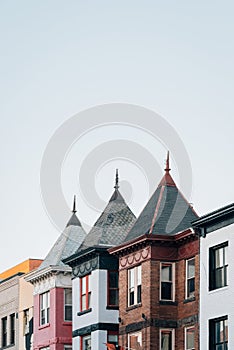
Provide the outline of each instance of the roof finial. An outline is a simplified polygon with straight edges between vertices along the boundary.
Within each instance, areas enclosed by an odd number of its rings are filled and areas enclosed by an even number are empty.
[[[116,173],[115,184],[114,188],[117,190],[119,187],[119,182],[118,169],[116,169]]]
[[[72,212],[75,213],[77,212],[76,207],[76,195],[74,195],[73,208]]]
[[[167,153],[166,166],[166,168],[164,169],[167,173],[171,170],[169,164],[169,150]]]

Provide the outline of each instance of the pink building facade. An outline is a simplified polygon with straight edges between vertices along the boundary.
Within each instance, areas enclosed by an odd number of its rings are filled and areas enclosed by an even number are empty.
[[[86,235],[76,215],[75,204],[74,201],[73,213],[65,229],[49,252],[45,259],[38,269],[27,276],[26,280],[33,284],[34,288],[34,313],[33,336],[33,350],[72,350],[72,291],[71,268],[63,263],[63,260],[74,253],[79,247]]]

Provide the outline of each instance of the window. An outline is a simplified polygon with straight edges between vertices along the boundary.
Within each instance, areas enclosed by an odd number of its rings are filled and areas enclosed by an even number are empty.
[[[14,344],[15,342],[15,314],[11,314],[10,317],[10,345]]]
[[[185,328],[185,350],[195,350],[195,328],[193,327],[187,327],[189,328]]]
[[[186,261],[186,298],[190,298],[194,296],[195,288],[195,258],[193,258]]]
[[[72,350],[72,345],[64,345],[64,350]]]
[[[7,345],[7,317],[3,317],[5,318],[2,318],[2,323],[1,321],[2,325],[2,347],[8,346]]]
[[[72,290],[71,288],[67,288],[65,289],[64,290],[64,320],[67,321],[72,321]]]
[[[167,300],[171,301],[174,300],[174,289],[173,285],[174,273],[174,265],[171,263],[162,263],[161,266],[161,300]]]
[[[81,350],[91,350],[91,335],[85,335],[87,336],[82,336],[81,339]]]
[[[49,292],[47,292],[40,295],[40,325],[43,325],[49,323],[49,319],[50,301],[50,297]]]
[[[118,288],[118,271],[108,271],[108,305],[111,306],[118,306],[119,291]]]
[[[174,348],[174,346],[173,341],[174,343],[173,334],[173,330],[169,329],[161,329],[160,332],[160,350],[173,350]]]
[[[23,311],[23,334],[25,335],[29,333],[29,309],[27,309]]]
[[[227,254],[228,242],[226,242],[218,246],[210,248],[209,253],[210,264],[209,283],[209,290],[212,290],[226,286],[227,286]]]
[[[132,333],[128,335],[128,347],[131,349],[137,350],[141,350],[142,348],[142,333],[140,332],[135,332],[137,333]]]
[[[116,347],[118,344],[118,334],[114,332],[108,332],[107,339],[107,343],[112,344],[114,344]]]
[[[227,350],[228,348],[228,320],[227,316],[221,318],[215,319],[209,321],[209,350]]]
[[[130,306],[132,305],[141,303],[141,265],[140,265],[128,270],[128,305]]]
[[[81,311],[82,311],[90,309],[90,299],[91,295],[90,286],[90,275],[83,276],[85,277],[80,278],[80,307]]]

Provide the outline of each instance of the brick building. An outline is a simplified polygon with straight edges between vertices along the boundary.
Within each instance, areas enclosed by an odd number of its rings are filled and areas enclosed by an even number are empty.
[[[187,350],[198,349],[199,339],[198,335],[199,291],[199,240],[191,226],[191,222],[197,219],[197,215],[178,189],[170,174],[168,155],[165,173],[159,185],[126,237],[124,243],[110,249],[111,254],[119,258],[119,342],[124,349],[171,350]]]

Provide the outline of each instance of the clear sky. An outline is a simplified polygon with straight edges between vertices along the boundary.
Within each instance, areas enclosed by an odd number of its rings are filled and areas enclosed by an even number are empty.
[[[201,215],[232,202],[234,198],[234,188],[233,184],[234,170],[233,158],[234,142],[233,132],[234,128],[234,40],[233,1],[187,0],[168,1],[146,0],[91,1],[31,0],[2,0],[0,4],[0,105],[1,127],[0,131],[1,153],[1,193],[0,200],[1,212],[0,229],[1,235],[0,272],[28,258],[43,258],[59,234],[43,204],[40,185],[40,172],[43,155],[55,131],[70,118],[81,111],[93,106],[114,102],[135,104],[155,111],[167,121],[179,135],[188,153],[192,168],[192,191],[190,201]],[[62,175],[61,187],[68,206],[71,206],[73,194],[79,192],[78,174],[83,161],[96,146],[120,138],[131,140],[148,148],[162,169],[168,145],[158,143],[132,129],[122,126],[97,129],[76,142],[70,149],[61,169]],[[95,190],[105,203],[113,191],[114,169],[118,166],[127,198],[132,198],[130,205],[137,216],[148,199],[147,180],[149,175],[130,162],[116,159],[99,165],[95,172]],[[99,212],[88,208],[88,203],[80,197],[78,201],[78,214],[87,229],[93,224]],[[63,219],[65,226],[70,214],[67,206]],[[172,174],[177,179],[175,160],[172,164]],[[161,174],[155,174],[155,188],[158,183]]]

